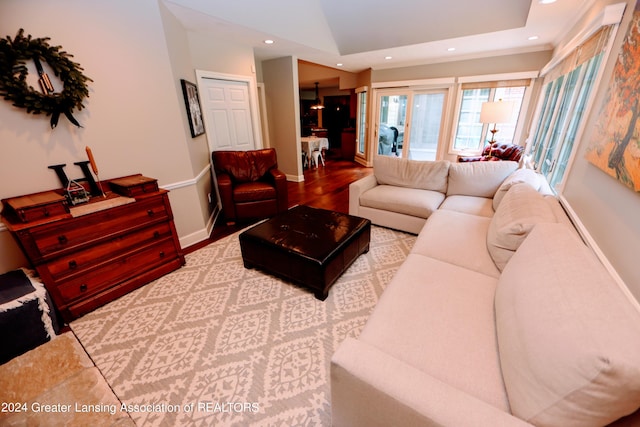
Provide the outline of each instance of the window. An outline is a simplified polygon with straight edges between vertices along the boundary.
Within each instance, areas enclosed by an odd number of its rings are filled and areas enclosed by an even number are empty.
[[[536,126],[529,154],[536,170],[545,175],[551,187],[555,188],[562,182],[573,152],[576,137],[581,129],[581,124],[594,88],[596,78],[601,67],[613,24],[599,30],[585,42],[572,51],[568,56],[545,74]]]
[[[461,84],[461,99],[455,131],[455,136],[452,148],[454,152],[464,153],[481,151],[487,141],[491,140],[490,129],[490,124],[480,123],[480,114],[483,102],[500,100],[514,102],[513,116],[509,123],[497,124],[496,141],[504,143],[517,143],[516,138],[518,120],[527,89],[531,83],[531,79],[516,79],[514,80],[502,80],[486,82],[470,82]]]
[[[403,157],[404,140],[406,132],[407,110],[407,105],[409,101],[410,93],[403,89],[400,92],[392,91],[388,94],[378,94],[377,101],[379,111],[378,126],[378,133],[377,154],[384,155]]]
[[[414,160],[436,160],[438,144],[441,138],[441,128],[443,117],[443,109],[445,105],[446,90],[433,90],[427,92],[417,93],[413,96],[410,133],[407,158]]]
[[[376,154],[401,157],[413,160],[425,161],[436,160],[439,146],[443,141],[442,131],[448,88],[413,88],[402,87],[393,89],[383,89],[376,93],[375,103],[378,114],[377,119]]]

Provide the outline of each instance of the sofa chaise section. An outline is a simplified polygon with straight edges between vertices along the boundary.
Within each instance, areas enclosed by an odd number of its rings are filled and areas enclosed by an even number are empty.
[[[640,310],[637,302],[630,299],[582,240],[556,198],[547,194],[548,186],[533,170],[519,169],[513,161],[449,164],[443,202],[420,222],[410,223],[419,233],[409,256],[389,283],[359,336],[345,340],[333,356],[331,366],[332,421],[334,426],[528,426],[563,427],[640,426]],[[350,199],[350,208],[361,209],[367,192],[383,185],[400,187],[393,177],[375,174],[375,165],[392,172],[401,162],[389,166],[386,159],[375,164],[373,175],[355,185],[359,195]],[[363,212],[388,221],[391,227],[410,231],[406,218],[419,218],[394,211],[394,204],[376,210]],[[404,169],[414,165],[404,160]]]

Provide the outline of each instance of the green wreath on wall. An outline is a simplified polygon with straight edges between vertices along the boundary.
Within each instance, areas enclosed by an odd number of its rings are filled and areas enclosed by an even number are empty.
[[[9,101],[15,106],[21,108],[26,108],[27,113],[51,116],[50,122],[52,129],[57,126],[60,114],[64,114],[75,126],[82,127],[71,113],[74,108],[81,110],[84,106],[82,102],[89,94],[86,82],[93,81],[82,73],[83,69],[69,58],[74,56],[61,50],[61,46],[50,46],[48,42],[50,38],[34,38],[30,35],[24,36],[24,30],[20,29],[13,40],[8,36],[0,41],[0,96]],[[40,91],[27,83],[28,70],[26,64],[27,60],[33,60],[39,75]],[[58,78],[63,82],[64,87],[61,92],[56,92],[41,64],[41,60],[45,61]]]

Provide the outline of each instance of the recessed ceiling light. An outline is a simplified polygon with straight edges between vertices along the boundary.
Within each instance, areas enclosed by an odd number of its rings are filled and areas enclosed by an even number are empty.
[[[263,41],[265,42],[263,43],[268,44],[273,44],[274,42],[274,40],[268,39]]]
[[[557,1],[555,0],[539,0],[537,1],[541,4],[549,4],[554,3]]]
[[[537,36],[531,36],[527,38],[529,39],[528,40],[534,41],[532,40],[537,40],[540,38]]]
[[[335,65],[339,67],[343,66],[343,63],[338,63]]]
[[[456,50],[456,49],[455,47],[451,47],[447,49],[447,51],[452,52]]]
[[[392,56],[387,56],[383,59],[388,60],[392,59]]]

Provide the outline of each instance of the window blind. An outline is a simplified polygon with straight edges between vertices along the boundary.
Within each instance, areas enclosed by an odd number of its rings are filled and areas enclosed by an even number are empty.
[[[531,79],[517,79],[515,80],[501,80],[485,82],[474,82],[462,83],[461,87],[463,91],[464,90],[468,90],[489,88],[493,89],[494,88],[517,87],[527,87],[531,84]]]
[[[557,78],[570,72],[597,55],[606,48],[612,29],[615,25],[608,25],[602,27],[584,42],[578,46],[563,59],[544,75],[544,84],[554,80]]]

